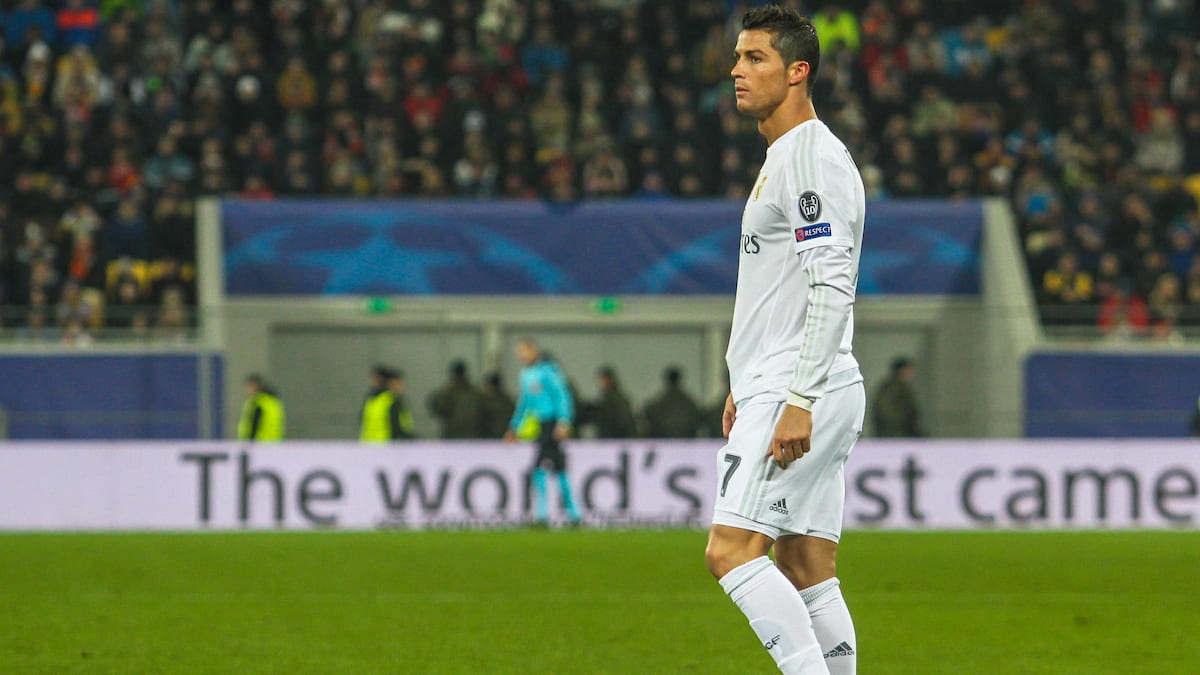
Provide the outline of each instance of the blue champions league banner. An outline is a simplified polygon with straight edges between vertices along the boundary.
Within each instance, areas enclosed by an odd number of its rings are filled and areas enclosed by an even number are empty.
[[[285,200],[224,202],[222,209],[227,292],[233,295],[308,294],[591,294],[731,294],[735,291],[743,204],[731,201],[602,201],[563,205],[534,202],[478,201],[366,201]],[[981,204],[917,200],[869,204],[858,291],[865,294],[975,294],[979,292],[979,252],[983,220]]]

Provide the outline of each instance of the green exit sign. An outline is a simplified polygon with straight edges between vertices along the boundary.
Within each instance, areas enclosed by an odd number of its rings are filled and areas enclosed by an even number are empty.
[[[373,296],[365,299],[363,303],[363,309],[368,314],[384,314],[392,312],[394,308],[392,300],[390,298],[382,296]]]
[[[596,313],[606,315],[610,315],[618,313],[622,308],[622,303],[620,299],[610,296],[603,296],[592,301],[591,306]]]

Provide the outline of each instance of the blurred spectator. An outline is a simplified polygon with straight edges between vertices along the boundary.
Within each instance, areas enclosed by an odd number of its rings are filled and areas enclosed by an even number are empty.
[[[413,418],[403,399],[405,384],[403,372],[383,365],[377,365],[369,372],[369,389],[361,410],[359,440],[366,442],[385,442],[413,438]]]
[[[42,40],[51,44],[55,43],[55,16],[37,0],[19,0],[16,7],[4,17],[4,39],[11,49],[18,50]]]
[[[880,386],[874,402],[875,435],[879,437],[903,437],[912,438],[924,436],[920,421],[920,413],[916,394],[912,383],[915,377],[915,367],[907,357],[896,357],[891,364],[889,375]]]
[[[482,416],[483,437],[497,439],[502,437],[507,430],[515,407],[515,401],[511,395],[507,393],[503,387],[500,373],[491,373],[484,377],[480,393],[480,400]]]
[[[598,399],[581,405],[579,425],[594,427],[596,438],[632,438],[637,436],[637,428],[631,404],[621,387],[614,368],[610,366],[603,366],[597,371],[596,380],[600,395]]]
[[[1093,278],[1088,272],[1079,269],[1077,255],[1068,251],[1061,254],[1055,267],[1045,273],[1041,288],[1041,302],[1056,307],[1056,315],[1046,317],[1057,322],[1076,323],[1087,318],[1087,314],[1080,314],[1092,306],[1094,289]]]
[[[246,399],[243,406],[237,429],[238,440],[269,442],[282,440],[285,436],[286,416],[284,405],[272,387],[259,374],[249,374],[245,380]]]
[[[442,425],[441,438],[448,439],[465,439],[486,437],[484,426],[484,413],[481,393],[471,382],[468,376],[466,363],[458,359],[450,365],[449,381],[430,394],[427,403],[431,413],[440,420]]]
[[[663,389],[645,405],[643,413],[645,422],[646,436],[650,438],[695,438],[699,424],[699,409],[693,398],[682,389],[682,371],[677,367],[672,366],[663,371]]]
[[[131,277],[125,277],[116,282],[114,289],[106,305],[105,314],[107,328],[112,329],[120,336],[131,335],[139,329],[144,329],[149,323],[146,300],[141,291],[141,287],[136,279]]]
[[[1157,279],[1151,289],[1148,298],[1148,306],[1150,314],[1150,320],[1154,337],[1165,340],[1177,338],[1182,309],[1182,290],[1179,278],[1169,272],[1164,272]]]
[[[190,315],[183,290],[178,287],[168,287],[162,294],[162,299],[158,306],[155,322],[155,332],[159,337],[173,341],[180,341],[186,339],[191,324]]]
[[[826,4],[811,18],[821,44],[822,50],[831,54],[840,48],[853,53],[859,51],[860,43],[859,24],[858,19],[853,13],[842,8],[836,4]]]
[[[1105,298],[1101,306],[1097,324],[1103,334],[1110,337],[1119,338],[1140,336],[1145,334],[1150,324],[1150,316],[1146,302],[1141,297],[1122,288],[1119,288]]]

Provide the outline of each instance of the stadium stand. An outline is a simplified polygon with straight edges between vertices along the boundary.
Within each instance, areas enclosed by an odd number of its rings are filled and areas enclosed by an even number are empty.
[[[737,114],[727,79],[738,4],[724,1],[526,0],[149,0],[1,0],[0,10],[0,313],[5,335],[23,339],[75,341],[102,336],[185,337],[194,317],[194,198],[211,194],[261,200],[296,195],[502,198],[564,200],[649,196],[744,198],[756,172],[762,145],[752,123]],[[820,114],[850,146],[874,198],[1002,196],[1012,201],[1047,327],[1171,339],[1184,327],[1200,325],[1200,57],[1195,3],[1188,0],[979,0],[850,1],[808,4],[825,45],[816,100]]]

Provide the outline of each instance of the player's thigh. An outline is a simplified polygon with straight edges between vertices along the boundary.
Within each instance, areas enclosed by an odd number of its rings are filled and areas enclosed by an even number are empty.
[[[767,449],[782,402],[744,405],[731,431],[727,443],[717,452],[717,497],[715,510],[749,516],[748,505],[755,501],[762,489],[762,483],[769,469]]]

